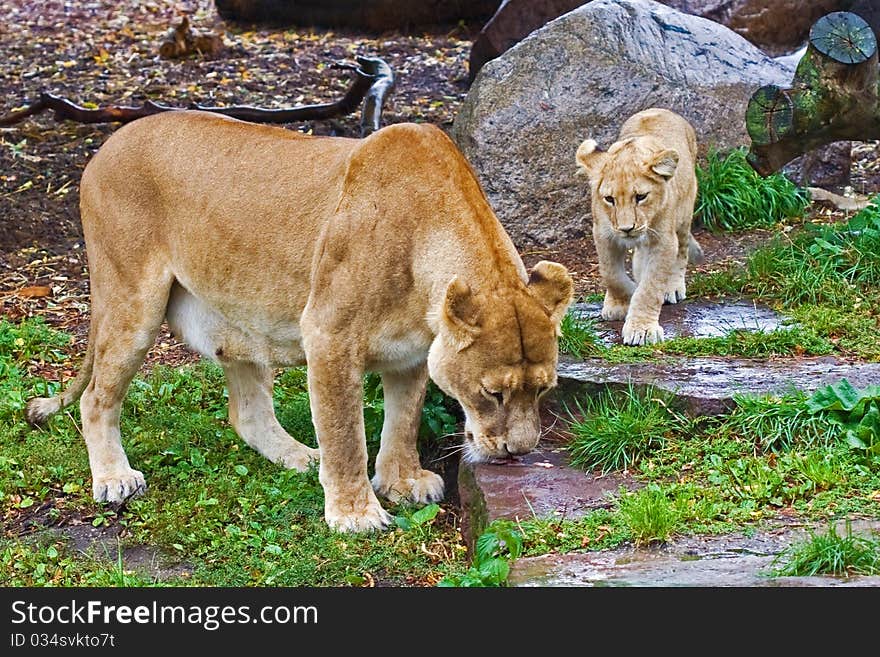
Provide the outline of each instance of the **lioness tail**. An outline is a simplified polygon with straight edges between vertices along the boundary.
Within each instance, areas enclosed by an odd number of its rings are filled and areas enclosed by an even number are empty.
[[[91,337],[79,372],[71,384],[61,393],[53,397],[43,397],[33,398],[28,401],[26,408],[26,419],[32,426],[41,426],[54,414],[78,399],[90,381],[92,373],[94,358]]]
[[[689,264],[699,265],[704,261],[704,254],[701,247],[692,234],[689,234],[688,249],[688,258]]]

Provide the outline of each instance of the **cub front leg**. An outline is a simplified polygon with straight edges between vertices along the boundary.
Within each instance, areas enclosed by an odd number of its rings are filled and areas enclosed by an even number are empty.
[[[626,271],[626,249],[614,240],[602,234],[600,230],[594,227],[594,243],[597,250],[600,274],[603,285],[606,289],[605,297],[601,313],[602,319],[608,321],[624,319],[627,314],[633,292],[636,286]]]
[[[391,521],[391,517],[382,507],[374,492],[367,475],[367,457],[363,410],[362,368],[354,366],[358,361],[354,355],[343,352],[334,354],[332,349],[339,351],[339,345],[313,344],[307,348],[307,370],[311,412],[320,451],[319,479],[325,494],[325,520],[330,527],[339,531],[358,532],[385,528]]]
[[[390,371],[382,373],[385,418],[382,430],[380,449],[376,459],[375,472],[372,482],[373,487],[378,493],[394,502],[404,499],[420,504],[438,501],[443,497],[444,483],[440,476],[421,467],[417,446],[418,433],[428,377],[426,363],[408,371]]]
[[[631,299],[630,305],[622,331],[623,344],[636,345],[657,343],[663,340],[664,332],[659,323],[659,317],[666,293],[666,285],[675,266],[676,246],[674,242],[669,244],[655,245],[640,254],[642,277]]]

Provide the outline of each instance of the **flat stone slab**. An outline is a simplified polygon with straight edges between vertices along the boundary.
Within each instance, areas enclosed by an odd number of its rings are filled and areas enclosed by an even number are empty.
[[[700,415],[717,415],[730,409],[734,393],[770,394],[784,392],[794,387],[808,392],[846,377],[857,389],[880,381],[880,363],[849,363],[832,357],[796,358],[781,360],[714,358],[681,358],[671,357],[649,362],[615,364],[596,358],[581,361],[561,356],[558,366],[559,396],[574,394],[594,394],[607,386],[621,387],[631,383],[637,387],[650,385],[668,391],[683,401],[690,412]]]
[[[660,323],[667,338],[684,337],[706,338],[711,337],[722,337],[735,330],[743,330],[757,332],[772,332],[782,327],[787,319],[768,307],[748,300],[713,301],[703,300],[685,301],[681,303],[664,305],[661,310]],[[573,304],[572,311],[576,316],[597,320],[597,331],[606,345],[621,344],[621,332],[623,321],[601,321],[602,302]]]
[[[595,509],[610,506],[607,493],[616,493],[622,485],[633,488],[632,481],[617,473],[600,476],[570,467],[567,463],[567,452],[560,447],[542,442],[536,450],[516,460],[496,463],[461,463],[458,482],[463,516],[463,535],[470,544],[490,522],[500,518],[515,520],[536,517],[579,518]]]
[[[738,534],[680,538],[662,546],[641,548],[627,547],[613,550],[546,555],[519,559],[512,566],[509,582],[512,586],[574,587],[606,586],[677,587],[880,587],[880,576],[854,576],[849,578],[826,576],[794,577],[770,577],[768,573],[775,557],[789,546],[808,537],[808,529],[801,527],[780,527],[749,536]],[[880,531],[880,520],[852,522],[853,533],[868,535],[872,531]],[[826,526],[812,528],[817,533],[828,531]],[[842,536],[845,531],[841,523],[837,530]]]

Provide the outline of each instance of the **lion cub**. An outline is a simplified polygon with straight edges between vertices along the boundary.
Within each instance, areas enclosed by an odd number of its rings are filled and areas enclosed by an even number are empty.
[[[592,198],[593,234],[603,284],[606,292],[601,315],[604,320],[625,320],[622,331],[623,343],[629,345],[657,343],[664,338],[659,319],[662,304],[682,301],[686,294],[685,272],[689,262],[696,264],[703,260],[702,250],[690,231],[697,190],[695,170],[696,138],[694,129],[683,117],[669,110],[653,108],[635,114],[623,124],[617,141],[606,152],[598,150],[596,142],[589,138],[582,142],[575,153],[579,172],[589,178]],[[626,272],[626,257],[631,249],[634,282]]]

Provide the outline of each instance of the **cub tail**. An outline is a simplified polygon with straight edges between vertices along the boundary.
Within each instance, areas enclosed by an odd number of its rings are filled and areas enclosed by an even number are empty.
[[[688,263],[694,265],[700,265],[704,260],[704,254],[701,247],[692,234],[689,233],[688,244]]]

